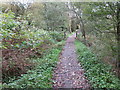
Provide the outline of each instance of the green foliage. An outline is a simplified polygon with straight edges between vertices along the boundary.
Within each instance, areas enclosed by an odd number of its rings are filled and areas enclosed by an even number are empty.
[[[80,61],[82,65],[86,72],[85,73],[85,74],[90,82],[93,88],[109,88],[120,89],[119,87],[120,87],[119,85],[120,81],[117,77],[114,76],[116,75],[112,75],[114,74],[110,72],[111,68],[111,66],[109,65],[107,65],[101,62],[97,59],[93,53],[92,54],[88,48],[87,50],[87,47],[85,45],[78,41],[75,42],[77,52],[78,54],[78,58]]]
[[[42,30],[42,29],[37,30],[33,29],[35,30],[31,30],[27,31],[29,30],[24,31],[24,35],[20,37],[26,38],[24,39],[27,39],[27,41],[24,41],[23,44],[25,44],[27,47],[38,48],[41,44],[45,43],[46,40],[48,40],[48,41],[52,39],[52,38],[47,31]]]
[[[49,33],[52,37],[54,40],[58,41],[62,41],[64,38],[63,32],[61,32],[53,31]]]
[[[14,43],[11,43],[15,41],[12,39],[17,39],[18,41],[18,39],[22,41],[22,39],[25,39],[20,36],[23,34],[24,34],[24,29],[26,29],[27,21],[25,20],[19,21],[15,19],[15,16],[13,12],[9,11],[8,13],[1,13],[0,16],[2,19],[0,22],[1,29],[0,32],[2,34],[0,39],[3,40],[2,45],[1,44],[0,48],[5,48],[6,49],[14,46],[14,48],[18,47],[18,43],[20,43],[20,42],[13,44]],[[20,27],[21,24],[21,29]]]
[[[3,19],[0,22],[1,29],[0,32],[2,33],[0,39],[3,42],[1,43],[0,41],[0,49],[4,50],[3,51],[3,60],[4,64],[2,68],[3,72],[4,70],[3,83],[4,81],[7,82],[11,76],[12,77],[19,75],[16,73],[22,74],[20,73],[24,73],[32,66],[28,63],[32,63],[29,61],[27,61],[30,56],[30,58],[35,57],[42,57],[44,53],[44,51],[48,48],[50,48],[59,41],[61,41],[63,40],[63,36],[62,33],[54,32],[49,32],[42,29],[39,29],[33,26],[29,27],[28,22],[25,17],[25,20],[22,16],[16,17],[15,16],[13,12],[9,11],[8,13],[1,13],[0,16]],[[60,46],[60,43],[57,45]],[[11,51],[13,50],[14,52]],[[19,68],[20,70],[17,69]],[[11,74],[14,73],[16,74]],[[10,74],[9,72],[10,70]],[[12,63],[14,64],[11,64]]]
[[[12,18],[15,18],[14,13],[13,14],[10,10],[8,13],[1,13],[0,16],[2,19],[0,23],[2,27],[2,29],[6,30],[7,29],[11,29],[15,26],[17,25],[14,19]]]
[[[24,12],[24,18],[25,16],[31,26],[34,26],[39,28],[42,29],[44,28],[44,30],[46,26],[45,19],[44,17],[46,17],[42,14],[44,14],[44,7],[43,3],[37,2],[35,2],[31,4],[30,7],[27,8],[26,12]]]
[[[51,88],[52,86],[52,79],[53,69],[56,65],[58,60],[59,53],[61,52],[62,47],[59,45],[56,46],[58,47],[55,47],[48,51],[46,51],[46,54],[42,57],[44,58],[37,58],[32,60],[32,62],[36,64],[36,65],[33,70],[30,70],[26,73],[28,74],[25,74],[21,75],[20,79],[14,81],[10,81],[10,83],[9,84],[5,84],[4,82],[3,87],[4,88]],[[63,43],[65,42],[61,42],[61,46]]]
[[[12,31],[10,30],[17,25],[15,21],[14,19],[13,21],[14,16],[15,18],[14,13],[10,12],[7,13],[2,13],[0,14],[0,18],[2,18],[2,20],[0,20],[0,24],[1,30],[0,28],[1,38],[0,38],[2,41],[2,38],[11,38],[12,36],[12,35],[16,34]]]
[[[52,38],[47,31],[45,31],[42,29],[31,28],[27,29],[27,21],[25,20],[20,20],[18,21],[13,18],[15,18],[14,13],[13,14],[10,10],[8,13],[4,13],[0,14],[3,20],[0,23],[2,27],[0,31],[2,33],[2,37],[0,38],[2,41],[2,39],[6,40],[4,41],[3,42],[0,46],[2,48],[6,48],[4,49],[11,48],[29,48],[27,47],[35,48],[39,47],[43,42],[44,44],[44,41],[48,40],[48,41],[52,39]],[[17,44],[16,41],[15,44],[13,40],[17,40]],[[19,26],[20,24],[20,28],[18,28]],[[22,17],[17,17],[20,18]]]
[[[44,3],[44,9],[45,9],[44,13],[45,19],[44,19],[46,23],[47,27],[46,30],[58,31],[62,31],[61,27],[62,28],[68,28],[69,19],[67,13],[65,13],[69,10],[68,9],[64,3],[62,2],[56,3],[58,2],[53,2],[49,3]]]
[[[115,9],[116,11],[116,3],[110,2],[111,3],[103,2],[91,2],[89,3],[76,3],[74,4],[77,8],[82,10],[83,14],[83,17],[82,17],[84,21],[86,32],[87,33],[94,33],[92,34],[103,32],[107,30],[110,31],[114,31],[115,19],[114,21],[115,17],[112,13],[114,12]],[[112,5],[113,11],[110,7],[109,4]]]
[[[118,20],[116,17],[119,17],[119,15],[117,15],[117,11],[119,2],[98,2],[82,3],[77,3],[77,1],[74,5],[79,9],[82,11],[82,17],[84,22],[84,26],[86,33],[86,41],[90,43],[92,45],[89,45],[93,53],[97,53],[96,54],[100,60],[113,65],[115,68],[118,61],[119,63],[119,58],[118,60],[119,55],[118,50],[120,50],[116,47],[120,47],[117,44],[117,42],[119,42],[117,38],[119,35],[117,33],[117,25],[120,26],[117,24]]]

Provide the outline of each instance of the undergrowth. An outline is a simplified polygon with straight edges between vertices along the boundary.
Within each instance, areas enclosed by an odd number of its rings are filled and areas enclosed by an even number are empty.
[[[4,83],[2,86],[2,88],[51,88],[52,86],[52,79],[53,69],[56,65],[59,55],[60,51],[61,53],[62,46],[64,42],[65,41],[62,41],[58,43],[57,42],[56,46],[49,50],[45,52],[44,56],[41,58],[35,58],[31,61],[37,65],[34,68],[34,69],[28,71],[27,74],[22,74],[20,78],[17,80],[10,81],[10,83],[8,84]]]
[[[85,74],[87,77],[89,81],[92,86],[92,88],[105,88],[108,89],[106,88],[118,89],[116,90],[120,89],[120,84],[119,86],[120,80],[111,72],[111,68],[113,68],[109,65],[107,65],[99,60],[97,58],[84,44],[77,40],[76,39],[75,43],[78,56],[78,58],[82,66],[85,70]]]

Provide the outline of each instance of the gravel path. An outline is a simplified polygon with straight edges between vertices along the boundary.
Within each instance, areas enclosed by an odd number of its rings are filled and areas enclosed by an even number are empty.
[[[60,57],[60,61],[58,63],[57,67],[54,72],[53,79],[54,80],[53,87],[56,88],[81,88],[87,90],[89,90],[90,85],[88,84],[88,80],[87,82],[85,75],[84,77],[84,71],[81,66],[78,62],[75,50],[75,46],[74,44],[75,38],[75,34],[73,35],[67,39],[65,46],[62,52]]]

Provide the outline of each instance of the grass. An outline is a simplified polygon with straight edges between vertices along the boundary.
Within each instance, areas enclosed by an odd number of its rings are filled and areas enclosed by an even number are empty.
[[[93,88],[111,88],[119,90],[120,88],[120,84],[119,86],[120,81],[111,71],[111,66],[109,65],[107,65],[99,60],[97,58],[84,44],[77,40],[76,39],[75,43],[78,56],[78,59],[82,65],[82,66],[85,70],[86,71],[85,74],[87,77],[90,83]]]
[[[21,75],[21,76],[18,80],[14,80],[9,83],[10,84],[5,84],[5,83],[1,86],[4,88],[51,88],[52,86],[52,82],[53,68],[55,67],[58,60],[59,54],[60,53],[62,49],[62,45],[64,44],[64,41],[57,43],[56,47],[54,47],[51,49],[47,51],[46,52],[44,56],[42,57],[44,58],[37,58],[32,60],[34,64],[35,62],[36,64],[36,65],[34,69],[28,71],[27,74],[25,74]]]

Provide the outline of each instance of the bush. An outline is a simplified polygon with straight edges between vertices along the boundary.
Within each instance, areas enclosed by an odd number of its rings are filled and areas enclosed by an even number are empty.
[[[50,32],[50,34],[54,40],[58,41],[62,41],[64,38],[64,34],[60,32],[55,31],[51,31],[53,32]]]
[[[1,27],[0,32],[3,34],[0,34],[1,38],[0,39],[2,42],[1,44],[0,42],[0,48],[2,51],[2,59],[3,57],[2,64],[2,74],[3,82],[8,82],[9,78],[12,77],[16,76],[20,76],[20,74],[26,73],[27,70],[32,66],[31,62],[30,62],[25,58],[36,57],[37,56],[41,57],[43,53],[46,49],[51,47],[53,43],[54,45],[55,43],[55,41],[49,33],[49,32],[46,31],[42,29],[38,29],[33,27],[32,28],[28,28],[28,21],[24,19],[21,18],[23,17],[15,17],[14,13],[10,11],[7,13],[0,13],[0,17],[3,19],[0,22],[0,26],[2,26],[2,29]],[[62,36],[60,37],[61,33],[57,39],[62,40],[60,39]],[[56,31],[57,35],[59,34]],[[52,31],[51,33],[53,33]]]

